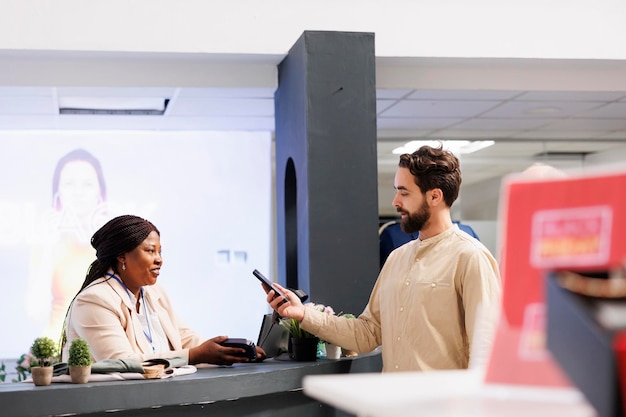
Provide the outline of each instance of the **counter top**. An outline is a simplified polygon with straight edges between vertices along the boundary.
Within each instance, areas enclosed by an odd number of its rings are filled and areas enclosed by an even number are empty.
[[[48,386],[38,387],[31,383],[0,383],[0,408],[3,417],[26,417],[53,416],[110,412],[110,411],[151,409],[189,404],[205,404],[266,395],[302,389],[303,376],[342,373],[377,371],[381,365],[380,354],[376,353],[337,360],[319,360],[312,362],[298,362],[269,359],[261,363],[241,364],[230,366],[215,366],[199,367],[197,373],[156,380],[134,380],[99,382],[91,382],[86,384],[54,383]]]

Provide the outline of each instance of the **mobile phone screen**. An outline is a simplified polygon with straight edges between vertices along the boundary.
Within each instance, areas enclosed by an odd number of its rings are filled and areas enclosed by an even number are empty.
[[[284,293],[280,290],[267,278],[261,273],[257,270],[256,269],[253,271],[253,275],[257,277],[257,278],[269,288],[271,288],[277,295],[281,296],[285,299],[288,299],[287,298]]]

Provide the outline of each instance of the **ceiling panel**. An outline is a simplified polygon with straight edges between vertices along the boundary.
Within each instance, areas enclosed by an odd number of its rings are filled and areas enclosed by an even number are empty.
[[[378,99],[376,101],[376,110],[377,114],[380,114],[390,107],[396,104],[397,102],[396,100]]]
[[[535,130],[518,133],[510,137],[521,140],[525,139],[546,140],[561,140],[565,141],[570,140],[592,140],[601,138],[606,136],[607,132],[599,131],[575,130],[556,130],[552,131],[548,130]]]
[[[520,95],[522,93],[518,91],[481,90],[419,90],[410,94],[405,98],[409,99],[424,100],[466,100],[470,101],[483,100],[508,100]]]
[[[609,139],[622,140],[626,140],[626,130],[624,131],[613,132],[606,135],[601,136],[599,139]]]
[[[439,101],[429,100],[424,101],[418,100],[403,100],[379,114],[383,117],[404,117],[429,118],[474,117],[498,105],[498,101],[461,101],[443,100]]]
[[[507,138],[517,133],[517,131],[507,130],[494,130],[468,129],[464,130],[460,129],[456,129],[456,127],[443,130],[439,130],[426,135],[424,135],[430,139],[448,139],[467,140],[473,138],[478,140],[491,139],[498,139]]]
[[[599,102],[559,101],[514,101],[507,102],[482,114],[481,117],[490,118],[526,118],[530,117],[535,118],[560,118],[572,116],[579,113],[588,112],[593,109],[600,107],[603,104]]]
[[[549,123],[546,119],[528,118],[488,118],[483,117],[467,119],[453,127],[456,129],[470,129],[487,130],[520,131],[535,129],[537,129]]]
[[[414,90],[404,89],[376,89],[376,99],[399,99],[404,97],[408,94]]]
[[[608,102],[626,98],[626,92],[594,91],[532,91],[530,92],[526,92],[518,96],[516,99],[520,101],[577,101],[600,102]]]
[[[377,123],[378,129],[425,129],[429,130],[436,129],[441,129],[458,124],[464,119],[458,118],[409,118],[379,117]]]
[[[622,102],[617,103],[610,103],[590,110],[585,113],[579,116],[587,118],[589,117],[598,118],[623,118],[626,114],[626,103]]]
[[[563,119],[552,121],[541,127],[540,130],[548,130],[552,131],[556,130],[567,131],[578,130],[601,131],[608,132],[626,129],[626,119],[619,118],[611,119],[574,118],[570,118],[568,119]]]

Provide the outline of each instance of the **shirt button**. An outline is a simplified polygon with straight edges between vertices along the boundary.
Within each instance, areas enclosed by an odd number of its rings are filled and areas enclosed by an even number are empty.
[[[398,335],[397,340],[398,341],[400,341],[400,337]]]
[[[408,281],[406,281],[405,285],[408,286],[410,285],[410,282]]]
[[[404,307],[400,307],[400,312],[403,312],[404,311]]]
[[[399,365],[396,364],[395,367],[395,369],[399,369]]]
[[[433,288],[437,286],[437,284],[435,283],[431,283],[431,287],[433,287]]]

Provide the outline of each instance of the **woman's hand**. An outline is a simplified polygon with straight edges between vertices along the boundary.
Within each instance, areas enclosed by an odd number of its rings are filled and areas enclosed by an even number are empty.
[[[293,318],[299,321],[301,321],[304,317],[305,308],[298,296],[291,291],[283,287],[278,284],[274,284],[284,293],[287,298],[287,300],[280,296],[270,289],[269,290],[264,286],[267,293],[267,301],[274,310],[282,317],[289,318]]]
[[[255,362],[259,362],[264,361],[267,357],[267,355],[265,351],[261,347],[257,346],[256,347],[257,358]]]
[[[229,338],[226,336],[218,336],[208,340],[196,347],[189,349],[189,363],[191,364],[206,363],[220,365],[231,365],[234,363],[249,362],[245,349],[241,348],[229,347],[220,344]],[[261,349],[264,360],[266,356],[265,352]]]

